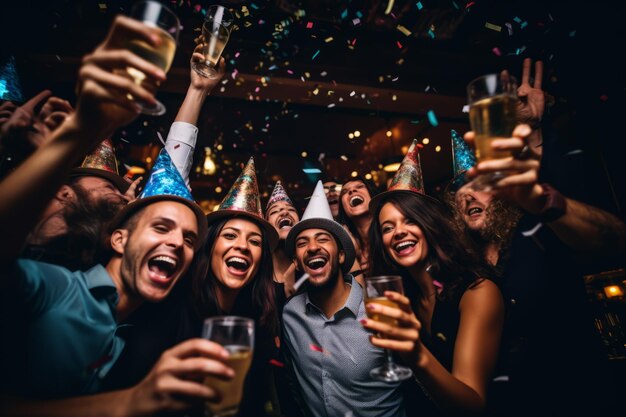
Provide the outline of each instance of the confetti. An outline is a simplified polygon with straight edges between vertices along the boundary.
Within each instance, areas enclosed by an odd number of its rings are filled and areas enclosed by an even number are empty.
[[[282,368],[286,365],[285,364],[275,359],[271,359],[269,362],[271,366],[272,365],[281,368]]]
[[[312,344],[310,344],[310,349],[314,351],[324,353],[324,351],[322,347]]]
[[[320,52],[320,50],[317,50],[313,56],[312,56],[311,60],[313,60],[317,57]]]
[[[401,49],[404,47],[402,45],[398,40],[397,43],[396,42],[398,48]]]
[[[499,32],[501,32],[502,27],[488,22],[486,22],[485,25],[486,28]]]
[[[304,273],[294,284],[294,290],[297,291],[304,283],[310,276],[308,273]]]
[[[492,50],[492,51],[495,55],[499,57],[500,55],[501,57],[501,52],[498,47],[494,47]]]
[[[393,7],[394,3],[395,0],[389,0],[387,7],[384,14],[387,15],[389,15],[390,14]]]
[[[423,7],[422,3],[418,1],[416,4],[416,5],[418,9],[418,10],[422,10],[423,8]]]
[[[433,110],[429,110],[427,113],[428,119],[430,123],[433,127],[437,127],[438,125],[438,121],[435,114]]]
[[[358,26],[360,23],[360,19],[358,18],[356,18],[352,20],[353,27],[354,26]]]
[[[327,43],[331,42],[333,41],[333,37],[331,36],[325,39],[326,44]]]
[[[405,36],[409,36],[413,33],[412,32],[402,25],[398,25],[397,28],[397,30],[404,34]]]
[[[313,28],[313,22],[308,22],[306,26],[307,29],[309,29]]]

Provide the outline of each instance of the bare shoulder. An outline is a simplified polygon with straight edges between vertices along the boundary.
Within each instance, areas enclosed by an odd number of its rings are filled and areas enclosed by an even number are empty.
[[[495,311],[503,310],[504,306],[503,296],[500,289],[492,280],[486,279],[480,279],[476,284],[472,285],[466,290],[461,299],[459,306],[461,311],[467,309],[474,311],[497,310]]]

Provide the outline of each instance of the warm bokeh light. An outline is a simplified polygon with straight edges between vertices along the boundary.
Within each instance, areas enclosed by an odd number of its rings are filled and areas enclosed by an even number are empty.
[[[430,141],[429,138],[423,138],[422,143],[425,145],[429,144]]]
[[[349,140],[350,139],[354,139],[354,135],[351,131],[348,135]]]
[[[221,193],[222,191],[222,187],[218,186],[215,188],[215,192],[217,193]]]
[[[357,138],[360,137],[361,133],[359,130],[355,130],[353,135]]]
[[[608,286],[605,286],[604,289],[605,294],[607,298],[619,297],[623,297],[624,293],[622,289],[619,285],[612,285]]]
[[[351,177],[356,177],[358,176],[358,172],[357,171],[354,171],[351,173]]]
[[[437,145],[435,149],[436,152],[440,152],[441,150],[441,146]]]
[[[370,180],[372,179],[372,175],[369,173],[368,172],[365,176],[365,179]]]
[[[386,132],[386,136],[388,137],[391,137],[392,136],[392,132],[393,131],[389,130]]]

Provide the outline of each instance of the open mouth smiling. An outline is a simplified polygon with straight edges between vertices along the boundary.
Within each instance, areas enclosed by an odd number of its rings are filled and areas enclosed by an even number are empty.
[[[281,230],[285,228],[290,228],[292,227],[294,222],[293,221],[291,218],[287,217],[282,217],[284,218],[279,219],[277,223],[278,229]]]
[[[234,256],[229,258],[226,261],[226,265],[230,268],[237,270],[235,271],[245,272],[249,267],[250,263],[245,259],[240,257]]]
[[[150,271],[155,274],[158,278],[163,279],[167,279],[171,278],[176,270],[178,264],[176,259],[172,257],[165,255],[159,255],[152,258],[148,261],[148,266]]]
[[[475,214],[479,214],[483,212],[483,209],[479,207],[473,206],[475,207],[470,207],[467,211],[467,215],[470,216],[471,216]]]
[[[413,240],[406,240],[395,244],[393,248],[396,253],[401,254],[405,253],[412,249],[417,243],[417,241]]]
[[[351,198],[350,197],[349,203],[351,207],[355,207],[364,203],[364,201],[365,201],[363,197],[356,195]]]
[[[310,269],[314,271],[319,270],[325,267],[328,262],[327,258],[323,256],[316,256],[309,259],[305,262],[305,265]]]

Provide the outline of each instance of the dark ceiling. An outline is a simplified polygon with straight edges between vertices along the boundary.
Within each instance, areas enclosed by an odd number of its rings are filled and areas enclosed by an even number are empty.
[[[222,1],[238,13],[237,26],[225,50],[228,73],[223,85],[207,100],[199,122],[200,131],[196,156],[200,165],[206,147],[212,148],[219,171],[213,176],[194,175],[193,188],[198,199],[220,200],[240,171],[241,164],[254,155],[262,190],[268,192],[276,179],[282,179],[295,199],[302,200],[312,189],[316,177],[302,173],[303,166],[320,167],[324,176],[348,177],[354,171],[361,175],[371,174],[381,183],[385,178],[378,165],[400,153],[414,138],[431,140],[421,151],[424,176],[429,190],[451,178],[450,130],[468,131],[467,115],[462,112],[466,83],[478,75],[507,68],[519,76],[524,57],[540,58],[547,62],[544,87],[558,102],[588,100],[598,103],[603,95],[614,101],[624,94],[624,73],[614,50],[624,38],[618,16],[624,16],[609,2],[499,1],[333,0]],[[131,1],[2,2],[3,60],[14,55],[24,95],[29,96],[44,88],[51,88],[55,94],[72,100],[74,80],[81,57],[101,42],[114,15],[128,12]],[[192,0],[174,0],[166,2],[178,14],[183,26],[174,64],[158,96],[169,109],[164,117],[142,117],[115,136],[120,159],[127,164],[141,164],[159,148],[158,131],[164,138],[189,83],[188,60],[206,8],[211,2]],[[350,141],[347,134],[359,129],[361,136]],[[215,193],[215,186],[222,186],[222,193]]]

